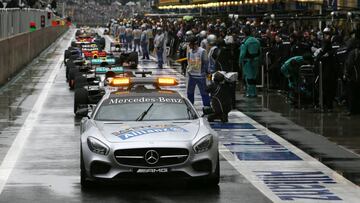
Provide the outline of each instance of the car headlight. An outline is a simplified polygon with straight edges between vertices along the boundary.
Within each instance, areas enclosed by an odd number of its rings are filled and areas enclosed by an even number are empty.
[[[207,135],[201,139],[195,144],[194,144],[193,148],[196,154],[197,153],[201,153],[207,151],[212,147],[213,141],[213,135],[209,134],[210,135]]]
[[[103,155],[107,155],[109,152],[109,147],[105,144],[99,140],[93,137],[88,137],[87,142],[89,149],[93,152],[97,154]]]

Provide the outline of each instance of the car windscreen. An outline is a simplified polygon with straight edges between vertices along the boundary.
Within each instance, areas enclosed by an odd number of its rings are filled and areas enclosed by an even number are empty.
[[[108,121],[157,121],[180,120],[189,120],[196,119],[197,115],[189,105],[183,98],[161,97],[130,97],[126,98],[111,98],[104,100],[95,115],[95,120]]]

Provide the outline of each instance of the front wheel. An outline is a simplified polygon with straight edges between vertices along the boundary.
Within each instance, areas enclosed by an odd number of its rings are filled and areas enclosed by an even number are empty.
[[[209,176],[207,183],[211,186],[217,186],[219,184],[220,180],[220,164],[219,155],[218,158],[216,168],[214,173]]]
[[[77,88],[79,89],[75,89],[74,100],[74,112],[76,115],[76,111],[82,106],[84,106],[88,104],[89,102],[88,95],[88,91],[86,89],[82,88]]]
[[[82,148],[81,150],[80,167],[80,183],[82,188],[90,188],[94,186],[94,183],[92,181],[88,180],[88,176],[87,176],[84,164],[83,156],[82,152]]]

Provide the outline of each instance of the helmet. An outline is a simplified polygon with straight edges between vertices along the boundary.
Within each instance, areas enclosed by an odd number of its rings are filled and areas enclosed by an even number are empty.
[[[323,31],[324,34],[331,34],[331,29],[328,27],[326,27]]]
[[[210,34],[207,38],[207,42],[211,45],[215,45],[217,40],[217,39],[216,35],[212,34]]]
[[[207,28],[210,30],[214,29],[214,25],[213,24],[209,24]]]
[[[231,36],[226,36],[224,40],[226,42],[224,43],[228,45],[229,44],[233,44],[234,42],[234,40],[232,36],[230,35]]]
[[[216,72],[213,77],[214,82],[218,82],[219,83],[225,80],[225,76],[221,73],[220,72]]]
[[[199,35],[201,38],[205,38],[207,34],[208,33],[204,30],[202,30],[199,34]]]
[[[190,30],[186,32],[185,35],[188,36],[193,35],[193,32]]]
[[[187,41],[190,43],[188,44],[193,44],[193,45],[197,43],[198,41],[196,37],[192,35],[192,36],[189,37]]]

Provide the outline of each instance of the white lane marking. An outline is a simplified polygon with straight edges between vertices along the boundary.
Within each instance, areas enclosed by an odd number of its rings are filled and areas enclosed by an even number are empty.
[[[63,58],[60,54],[59,60],[54,68],[51,73],[47,81],[33,107],[20,130],[17,134],[11,146],[2,162],[0,166],[0,194],[1,194],[5,186],[12,171],[13,170],[21,152],[28,138],[31,133],[46,100],[49,92],[61,67],[61,63],[63,62]],[[57,42],[61,42],[65,37],[69,35],[69,33],[67,33]],[[73,37],[72,37],[66,47],[69,47]],[[69,29],[70,34],[74,33]]]

